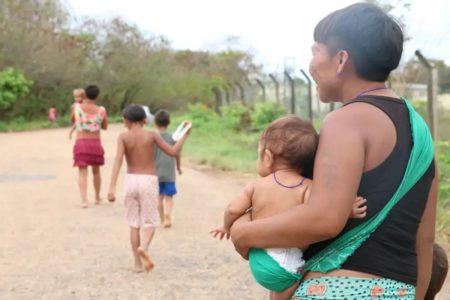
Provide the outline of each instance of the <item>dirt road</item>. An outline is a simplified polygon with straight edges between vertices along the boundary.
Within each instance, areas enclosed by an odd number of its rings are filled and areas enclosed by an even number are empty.
[[[156,267],[150,274],[135,274],[131,272],[132,260],[128,238],[128,230],[124,217],[124,208],[121,200],[114,204],[104,202],[99,206],[93,206],[93,192],[90,184],[90,207],[84,210],[79,207],[79,197],[76,182],[77,170],[71,167],[71,153],[72,143],[67,138],[68,130],[50,130],[0,135],[0,299],[156,299],[266,299],[266,292],[255,283],[249,272],[247,264],[235,253],[230,242],[219,242],[208,235],[209,230],[220,224],[224,207],[231,197],[240,191],[249,178],[242,174],[207,171],[184,167],[184,173],[178,180],[180,194],[175,198],[174,227],[170,229],[158,229],[150,248]],[[116,125],[103,134],[107,165],[102,169],[104,197],[109,180],[116,138],[123,128]]]

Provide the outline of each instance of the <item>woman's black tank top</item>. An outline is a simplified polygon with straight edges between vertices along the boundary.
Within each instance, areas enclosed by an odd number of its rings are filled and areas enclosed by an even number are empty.
[[[384,222],[341,267],[345,269],[367,273],[415,285],[417,276],[416,236],[421,218],[424,211],[431,185],[435,172],[433,162],[422,177],[391,211]],[[393,151],[382,163],[373,169],[363,173],[357,194],[367,199],[368,207],[367,216],[363,219],[350,219],[339,236],[366,221],[381,210],[394,194],[400,183],[407,165],[412,146],[412,139],[408,111],[404,101],[394,98],[379,96],[364,96],[357,98],[354,102],[364,102],[375,106],[384,112],[389,116],[396,128],[397,138]],[[309,259],[334,240],[328,240],[310,246],[305,253],[305,259]]]

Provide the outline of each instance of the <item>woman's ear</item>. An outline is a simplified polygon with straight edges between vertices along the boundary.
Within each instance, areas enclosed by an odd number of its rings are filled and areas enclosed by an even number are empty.
[[[349,59],[349,55],[347,51],[345,50],[341,50],[336,54],[337,64],[337,74],[339,74],[343,73],[344,70],[346,65],[348,64]]]

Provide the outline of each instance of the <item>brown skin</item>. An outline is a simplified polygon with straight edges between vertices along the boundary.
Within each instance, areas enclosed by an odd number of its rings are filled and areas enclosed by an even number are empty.
[[[251,210],[248,214],[252,220],[258,220],[266,218],[288,211],[293,208],[308,202],[311,188],[314,185],[312,181],[299,175],[299,171],[292,168],[287,164],[276,160],[272,152],[267,149],[261,152],[261,145],[258,151],[257,169],[261,178],[247,184],[242,193],[232,200],[225,211],[224,216],[224,225],[209,232],[220,239],[229,238],[230,229],[235,221],[242,216],[251,208]],[[365,199],[359,197],[353,201],[351,217],[358,218],[365,218],[366,212]],[[290,299],[299,284],[296,284],[281,292],[270,291],[270,299],[275,300],[279,300]],[[294,186],[303,180],[303,185],[292,189],[281,186],[274,181],[273,174],[276,171],[277,180],[288,186]],[[304,251],[306,247],[299,247]]]
[[[329,114],[324,121],[321,130],[319,145],[314,168],[314,181],[309,202],[295,207],[288,211],[271,217],[251,222],[245,217],[235,222],[231,229],[231,237],[238,252],[246,259],[249,247],[267,248],[274,247],[301,247],[337,236],[347,222],[362,174],[376,167],[386,159],[394,147],[396,139],[395,127],[387,115],[371,105],[363,103],[356,103],[344,107]],[[317,84],[320,98],[335,102],[348,103],[361,91],[382,86],[383,83],[364,80],[358,77],[346,51],[341,51],[331,56],[325,45],[316,43],[312,48],[313,56],[310,67],[310,71]],[[428,270],[432,262],[431,256],[434,238],[435,206],[437,183],[434,183],[417,235],[418,272],[417,299],[423,295],[430,278]],[[329,272],[325,276],[347,276],[376,278],[376,275],[342,269]],[[367,94],[400,98],[390,90],[381,90]],[[326,274],[309,272],[305,278],[321,277]]]
[[[81,104],[81,108],[85,113],[90,114],[97,114],[100,108],[95,102],[95,100],[88,99],[84,99]],[[77,132],[76,139],[91,139],[100,138],[100,131],[96,132],[95,132],[79,131],[81,132]],[[106,130],[107,130],[108,124],[107,116],[105,116],[101,125],[101,129]],[[75,117],[72,111],[71,118],[73,124],[75,121]]]
[[[82,200],[82,207],[87,209],[87,177],[88,173],[87,171],[87,167],[80,167],[79,170],[79,180],[78,180],[80,192]],[[79,95],[74,97],[76,102],[81,101],[81,108],[85,113],[92,114],[97,114],[100,108],[95,102],[95,100],[87,99],[81,100],[81,96]],[[95,198],[95,203],[98,204],[100,203],[100,199],[101,177],[99,169],[99,166],[93,166],[92,170],[94,179]],[[76,139],[100,139],[100,131],[94,132],[78,131],[76,135]],[[101,129],[106,130],[108,126],[107,116],[105,115],[101,125]],[[75,116],[72,108],[71,115],[71,120],[73,124],[75,121]],[[76,128],[72,127],[72,129],[69,135],[69,139],[71,139],[72,132]]]
[[[132,174],[140,174],[155,175],[156,173],[154,157],[155,150],[155,146],[158,146],[162,151],[171,156],[177,156],[181,150],[182,146],[186,140],[189,134],[189,132],[173,146],[168,145],[157,132],[148,131],[143,128],[145,122],[137,123],[133,123],[127,120],[124,120],[125,125],[129,130],[119,136],[117,146],[117,151],[112,174],[111,182],[108,195],[109,201],[114,201],[116,185],[118,176],[124,156],[127,162],[127,173]]]

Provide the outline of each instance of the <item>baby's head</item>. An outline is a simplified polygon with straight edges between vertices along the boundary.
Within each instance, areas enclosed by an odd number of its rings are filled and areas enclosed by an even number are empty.
[[[432,272],[429,286],[424,300],[430,300],[434,299],[441,289],[445,281],[447,275],[448,269],[448,259],[445,251],[440,245],[435,243],[433,249],[433,255]]]
[[[166,110],[162,109],[158,111],[157,111],[154,117],[154,121],[156,126],[159,127],[166,128],[169,126],[170,122],[170,113]]]
[[[138,124],[142,125],[145,124],[146,120],[146,114],[144,110],[141,105],[131,104],[126,107],[123,112],[123,117],[124,123],[127,128],[130,128],[132,124]]]
[[[318,135],[311,123],[294,115],[287,115],[276,120],[269,124],[262,134],[259,143],[257,168],[260,176],[264,177],[278,170],[287,168],[296,170],[305,177],[312,178],[312,171],[318,144]]]
[[[85,98],[85,93],[84,89],[78,88],[73,91],[74,101],[77,103],[82,103]]]

